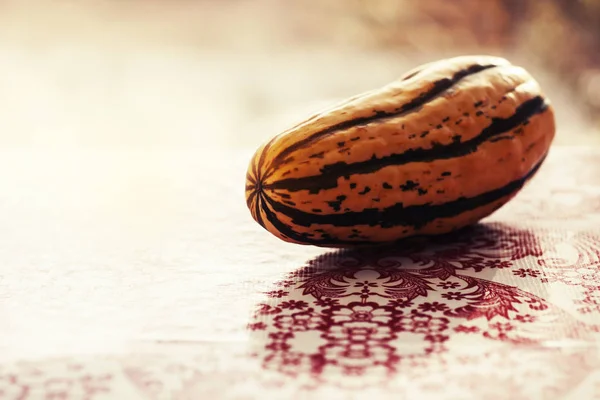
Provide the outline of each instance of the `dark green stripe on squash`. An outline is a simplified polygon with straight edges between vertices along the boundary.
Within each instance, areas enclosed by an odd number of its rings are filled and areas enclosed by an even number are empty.
[[[448,145],[442,145],[427,149],[420,148],[410,149],[402,153],[379,158],[374,157],[366,161],[351,163],[341,162],[323,166],[319,175],[297,178],[288,178],[265,185],[265,189],[283,189],[291,192],[303,190],[307,190],[312,194],[316,194],[322,190],[336,187],[338,179],[344,176],[373,173],[382,168],[390,166],[398,166],[414,162],[431,162],[437,160],[460,157],[476,151],[478,146],[497,135],[504,133],[520,125],[533,116],[546,110],[547,105],[541,96],[537,96],[521,104],[516,110],[514,114],[507,118],[493,118],[491,124],[482,130],[480,134],[466,142],[453,142]]]
[[[465,78],[476,73],[495,67],[495,65],[472,65],[462,70],[457,72],[450,78],[443,78],[434,82],[432,88],[416,97],[407,103],[399,107],[393,112],[380,112],[374,111],[374,115],[351,119],[324,129],[317,132],[304,139],[299,141],[285,149],[274,158],[269,170],[278,168],[288,160],[288,156],[295,151],[309,146],[320,139],[338,131],[345,130],[358,126],[386,119],[395,118],[416,110],[436,98],[456,84]]]
[[[348,227],[360,225],[390,227],[401,225],[410,226],[417,229],[436,219],[452,217],[487,205],[503,198],[520,189],[537,171],[545,159],[545,156],[523,177],[513,181],[502,187],[467,198],[463,197],[443,204],[430,205],[426,204],[405,206],[399,203],[384,209],[371,208],[356,212],[349,212],[337,214],[315,214],[304,212],[277,202],[267,196],[266,200],[273,210],[292,219],[293,224],[306,227],[313,225],[329,225],[339,227]]]

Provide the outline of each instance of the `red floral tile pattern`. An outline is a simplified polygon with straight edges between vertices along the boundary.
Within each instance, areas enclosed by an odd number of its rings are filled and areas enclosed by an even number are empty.
[[[194,341],[181,352],[179,345],[157,347],[152,355],[138,353],[81,357],[0,364],[0,399],[197,399],[201,398],[242,399],[343,398],[360,392],[362,398],[519,399],[593,398],[600,395],[600,166],[594,151],[558,151],[551,156],[539,175],[518,197],[483,223],[457,233],[427,241],[411,241],[394,248],[386,248],[325,252],[316,258],[309,256],[295,259],[296,264],[276,281],[260,282],[262,297],[248,309],[249,321],[231,320],[231,326],[239,326],[240,341],[219,340],[218,332],[208,341]],[[219,298],[224,283],[212,292],[213,312],[189,314],[190,324],[209,326],[218,318],[224,318],[242,298]],[[243,270],[248,271],[244,283],[252,282],[253,260],[249,258]],[[212,290],[200,284],[197,291]]]

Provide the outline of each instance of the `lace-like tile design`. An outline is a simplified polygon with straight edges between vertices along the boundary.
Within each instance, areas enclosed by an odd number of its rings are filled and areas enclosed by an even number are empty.
[[[255,332],[255,341],[263,367],[291,377],[308,389],[325,384],[347,389],[387,388],[395,393],[433,394],[439,389],[449,394],[447,385],[430,386],[430,382],[465,382],[474,370],[480,375],[500,373],[505,378],[486,381],[486,385],[470,385],[473,396],[487,396],[511,382],[512,398],[535,396],[562,396],[591,371],[599,360],[594,355],[599,328],[591,283],[596,276],[589,275],[589,270],[600,266],[600,232],[585,232],[568,238],[560,231],[528,229],[499,224],[479,225],[456,236],[402,249],[362,252],[352,251],[331,253],[310,262],[307,266],[292,273],[273,290],[267,293],[268,300],[259,305],[249,328]],[[511,368],[502,365],[511,357],[529,359]],[[580,254],[571,260],[552,257],[560,246],[563,254]],[[455,387],[456,395],[467,394],[462,383]],[[570,298],[553,299],[565,290],[570,291]],[[559,285],[549,284],[550,279],[566,283]],[[542,359],[544,363],[552,362],[551,367],[538,364]],[[533,384],[531,374],[540,376]]]
[[[183,211],[215,227],[211,234],[194,232],[189,223],[167,253],[156,256],[149,253],[130,269],[121,257],[108,266],[94,264],[78,270],[74,278],[66,270],[37,268],[33,261],[17,274],[7,268],[0,270],[0,310],[8,312],[5,340],[0,341],[0,356],[26,331],[19,325],[38,328],[22,342],[38,336],[40,343],[22,360],[0,363],[0,399],[294,399],[298,398],[457,399],[600,399],[600,164],[595,150],[554,149],[538,176],[515,199],[483,223],[464,231],[429,241],[413,241],[394,248],[329,252],[268,241],[247,217],[242,200],[235,209],[236,192],[223,182],[235,182],[240,170],[229,166],[232,179],[218,179],[211,194],[191,184]],[[49,358],[38,352],[47,336],[60,330],[45,330],[50,317],[90,338],[72,337],[78,351],[66,347],[64,356]],[[207,195],[211,204],[225,201],[227,213],[217,214],[214,210],[190,212]],[[86,286],[75,284],[84,279],[94,284],[95,292],[85,292]],[[199,161],[185,170],[200,170],[208,168]],[[144,336],[136,334],[136,326],[145,326]],[[208,176],[201,184],[211,185]]]

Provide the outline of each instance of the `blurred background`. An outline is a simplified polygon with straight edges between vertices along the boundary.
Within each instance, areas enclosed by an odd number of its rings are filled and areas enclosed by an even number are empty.
[[[254,147],[261,141],[332,102],[384,84],[422,62],[468,53],[484,53],[504,56],[532,71],[557,107],[560,144],[600,143],[600,0],[308,0],[296,2],[275,0],[0,0],[0,147],[114,147],[125,148],[206,147]]]

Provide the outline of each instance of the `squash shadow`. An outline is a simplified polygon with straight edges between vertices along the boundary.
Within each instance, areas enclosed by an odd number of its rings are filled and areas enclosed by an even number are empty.
[[[313,259],[275,284],[264,302],[258,304],[248,328],[251,332],[252,355],[260,360],[263,369],[294,379],[296,384],[310,388],[330,384],[354,389],[428,380],[433,370],[440,377],[456,375],[460,382],[472,381],[468,374],[479,371],[482,365],[499,367],[529,357],[537,357],[528,370],[543,369],[547,363],[584,366],[585,351],[570,353],[544,347],[544,343],[560,340],[585,341],[595,328],[577,321],[560,308],[546,300],[542,256],[547,245],[552,245],[552,236],[529,228],[521,228],[498,223],[477,224],[452,235],[415,240],[384,247],[333,251]],[[531,292],[532,283],[537,289],[536,293]]]

